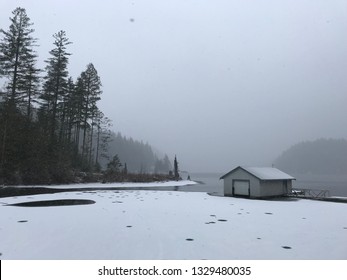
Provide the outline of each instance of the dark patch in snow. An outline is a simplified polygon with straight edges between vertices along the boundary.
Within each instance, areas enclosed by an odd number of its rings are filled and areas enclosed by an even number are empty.
[[[287,249],[292,249],[292,247],[288,246],[282,246],[282,248]]]
[[[186,241],[193,241],[195,240],[191,238],[187,238]]]
[[[25,223],[29,221],[27,220],[20,220],[16,222],[20,223]]]
[[[60,206],[67,206],[82,205],[93,204],[96,202],[92,200],[82,199],[62,199],[60,200],[55,200],[37,201],[25,202],[12,204],[8,204],[8,206],[30,207],[41,207]]]
[[[130,225],[125,226],[128,228],[129,228],[133,227]]]
[[[204,223],[206,224],[215,224],[215,222],[213,221],[209,222]]]
[[[227,222],[227,220],[225,219],[218,219],[218,221],[223,222]]]
[[[302,219],[306,219],[304,216]]]
[[[240,213],[236,213],[239,215],[243,214],[239,212]]]
[[[342,228],[345,229],[347,229],[347,227]]]
[[[261,240],[261,238],[259,237],[256,239]]]
[[[273,215],[273,213],[269,212],[265,212],[265,214],[269,215]]]
[[[216,217],[216,215],[209,215],[212,217]]]

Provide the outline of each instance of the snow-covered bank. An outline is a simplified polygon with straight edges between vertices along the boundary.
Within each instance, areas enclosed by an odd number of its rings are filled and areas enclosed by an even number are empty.
[[[106,183],[104,184],[100,183],[80,184],[62,185],[48,186],[46,187],[50,187],[58,189],[62,189],[83,188],[130,188],[128,189],[135,188],[142,188],[163,187],[171,187],[180,186],[193,185],[197,184],[196,182],[188,180],[180,180],[178,181],[154,182],[142,183],[127,182],[117,183]]]
[[[347,259],[347,204],[306,200],[269,201],[241,199],[228,197],[216,197],[203,193],[176,192],[172,191],[113,190],[102,191],[71,192],[30,196],[0,198],[0,251],[2,259]],[[95,204],[72,206],[34,207],[26,207],[6,206],[14,203],[44,200],[59,200],[78,199],[94,200]]]
[[[130,182],[100,183],[85,183],[75,184],[55,185],[51,185],[19,186],[16,187],[31,188],[35,188],[39,187],[42,188],[65,189],[99,189],[106,188],[104,189],[113,188],[130,188],[128,189],[137,188],[143,188],[164,187],[162,188],[168,187],[185,186],[199,184],[193,181],[187,180],[180,180],[178,181],[151,182],[139,183]]]

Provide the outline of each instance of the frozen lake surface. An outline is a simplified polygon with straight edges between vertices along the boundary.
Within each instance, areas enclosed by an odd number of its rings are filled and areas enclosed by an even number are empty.
[[[172,259],[347,259],[347,204],[317,201],[288,199],[284,200],[254,200],[226,197],[212,196],[202,192],[188,192],[161,190],[90,190],[71,192],[0,198],[0,259]]]

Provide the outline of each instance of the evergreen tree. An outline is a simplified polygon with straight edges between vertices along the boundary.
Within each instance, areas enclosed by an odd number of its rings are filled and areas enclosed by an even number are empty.
[[[122,165],[118,156],[119,155],[115,155],[112,159],[107,165],[107,171],[110,173],[119,173],[120,171],[120,169]]]
[[[178,163],[176,155],[175,154],[174,165],[174,176],[177,181],[180,177],[179,174],[179,172]]]
[[[46,69],[47,73],[45,77],[44,89],[44,93],[41,98],[45,101],[45,106],[47,114],[50,120],[50,135],[52,141],[55,136],[57,125],[57,117],[58,113],[59,103],[62,102],[67,92],[68,78],[68,72],[67,68],[68,62],[68,58],[71,54],[67,52],[66,47],[71,43],[67,37],[65,31],[60,31],[53,35],[55,48],[50,51],[51,57],[45,61],[47,64]]]
[[[75,146],[75,149],[77,153],[79,152],[80,144],[80,138],[81,130],[83,123],[83,117],[84,95],[84,88],[83,81],[80,76],[77,80],[75,87],[74,93],[70,100],[70,105],[72,112],[71,111],[71,116],[70,125],[73,126],[73,134],[74,132],[73,142]]]
[[[34,50],[36,39],[31,36],[34,31],[31,27],[30,19],[23,8],[16,8],[12,13],[11,23],[8,32],[0,28],[0,35],[3,35],[0,39],[0,76],[4,77],[6,81],[6,89],[2,97],[0,108],[0,179],[3,181],[10,180],[20,182],[20,171],[26,150],[30,148],[28,145],[30,135],[28,125],[30,120],[32,103],[33,99],[37,92],[38,82],[38,71],[35,65],[37,56]],[[22,115],[23,110],[27,109],[27,121]],[[26,101],[26,107],[23,107]]]
[[[124,164],[123,174],[127,175],[128,174],[127,163]]]
[[[101,89],[101,81],[96,69],[92,63],[89,63],[85,71],[81,73],[79,80],[81,93],[83,96],[82,116],[83,128],[82,151],[82,157],[89,158],[89,163],[91,163],[91,158],[93,143],[95,120],[98,112],[98,108],[96,104],[99,99],[100,101]],[[90,133],[89,138],[89,144],[87,147],[87,136],[88,129]]]
[[[33,38],[31,34],[35,31],[30,27],[34,24],[30,22],[30,18],[28,17],[24,8],[18,7],[12,12],[13,16],[10,20],[11,24],[8,31],[0,29],[0,32],[3,36],[0,41],[0,75],[5,77],[8,81],[6,98],[10,100],[13,103],[19,103],[27,93],[28,81],[33,81],[33,77],[37,77],[37,70],[35,66],[37,57],[34,48],[36,45],[37,39]]]
[[[76,114],[76,107],[75,98],[76,94],[75,85],[73,81],[72,77],[70,77],[67,82],[67,93],[64,97],[62,109],[61,120],[61,122],[60,139],[64,138],[67,143],[72,143],[72,136],[73,124],[75,120]]]
[[[104,158],[107,160],[109,159],[108,154],[108,145],[111,140],[111,132],[110,128],[112,125],[111,120],[104,116],[104,114],[100,111],[98,111],[96,119],[97,130],[96,139],[96,146],[95,148],[96,152],[95,159],[95,163],[96,165],[100,165],[100,158]]]
[[[24,93],[24,100],[26,104],[26,108],[27,116],[28,123],[32,118],[33,104],[37,104],[39,103],[38,99],[40,88],[40,82],[41,78],[39,77],[40,69],[35,68],[35,65],[36,61],[29,61],[27,67],[27,71],[25,76]]]

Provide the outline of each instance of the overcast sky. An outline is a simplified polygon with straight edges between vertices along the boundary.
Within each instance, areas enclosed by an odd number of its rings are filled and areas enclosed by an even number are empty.
[[[103,92],[99,107],[113,121],[114,130],[150,144],[171,157],[177,154],[181,169],[191,171],[209,171],[226,172],[237,165],[268,166],[286,149],[297,142],[322,138],[347,138],[347,0],[82,0],[25,0],[0,0],[0,28],[8,29],[12,10],[19,6],[25,8],[34,25],[35,35],[39,40],[40,67],[44,67],[44,62],[53,46],[52,34],[64,29],[73,44],[68,47],[71,53],[69,70],[74,80],[91,61],[99,72],[103,85]]]

